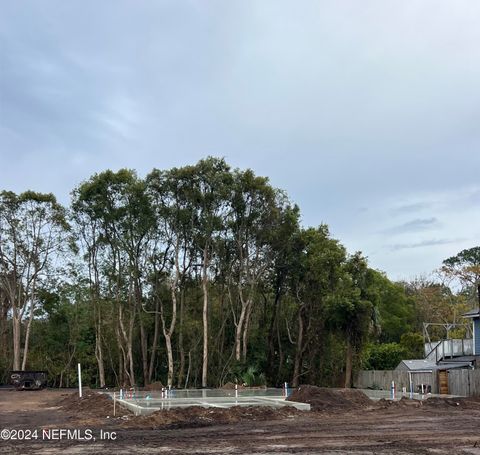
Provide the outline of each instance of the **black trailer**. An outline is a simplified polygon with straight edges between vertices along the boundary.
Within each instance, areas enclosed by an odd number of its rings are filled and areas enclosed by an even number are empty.
[[[18,390],[38,390],[42,389],[46,387],[47,379],[47,371],[10,371],[10,381],[13,386]]]

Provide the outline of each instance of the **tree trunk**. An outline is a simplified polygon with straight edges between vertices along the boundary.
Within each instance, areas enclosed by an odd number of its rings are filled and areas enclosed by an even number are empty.
[[[177,241],[175,253],[175,273],[170,285],[170,289],[172,305],[172,314],[169,328],[167,330],[162,301],[160,304],[160,310],[163,332],[165,338],[168,366],[168,370],[167,383],[169,387],[173,387],[174,368],[173,353],[171,340],[175,329],[177,314],[177,288],[180,278],[178,250],[179,246]]]
[[[148,385],[149,381],[148,354],[147,351],[147,339],[144,326],[143,319],[141,314],[139,314],[140,326],[140,339],[141,345],[142,363],[143,377],[145,386]]]
[[[23,356],[22,363],[22,367],[21,368],[23,372],[26,368],[27,357],[28,355],[29,343],[31,327],[32,322],[33,318],[33,311],[31,311],[31,315],[28,321],[25,334],[24,345]]]
[[[241,338],[243,330],[244,322],[247,312],[248,302],[241,301],[242,306],[240,316],[236,327],[235,336],[235,359],[240,362],[241,356]]]
[[[184,303],[185,293],[182,285],[182,290],[180,298],[180,309],[179,332],[178,344],[179,352],[179,367],[177,387],[180,388],[182,387],[183,378],[185,373],[185,355],[183,339],[184,310]]]
[[[285,361],[285,357],[283,348],[282,343],[280,331],[280,317],[278,317],[276,321],[276,331],[278,351],[278,366],[276,382],[277,384],[282,382],[283,380],[283,366]]]
[[[128,347],[128,354],[129,370],[130,384],[133,388],[136,384],[134,368],[133,353],[132,340],[129,340]]]
[[[2,290],[0,288],[0,348],[1,350],[0,355],[3,359],[7,360],[8,356],[8,307],[9,309],[8,301],[6,296],[1,294]]]
[[[184,388],[188,388],[189,379],[190,375],[192,361],[191,356],[191,351],[189,351],[188,356],[188,367],[185,381],[185,385]]]
[[[141,357],[142,355],[142,369],[144,384],[144,386],[148,385],[149,381],[148,355],[147,342],[147,337],[145,332],[144,323],[141,312],[142,302],[143,299],[141,285],[137,276],[134,281],[135,303],[138,312],[140,331]]]
[[[167,354],[168,366],[167,385],[172,388],[173,384],[174,367],[173,358],[173,353],[172,348],[171,337],[168,333],[167,335],[166,333],[165,338]]]
[[[33,279],[32,287],[30,294],[30,306],[29,317],[27,325],[25,334],[24,345],[22,365],[23,372],[26,368],[26,365],[28,354],[30,335],[32,322],[33,322],[35,302],[36,279]]]
[[[268,335],[268,348],[267,369],[267,373],[272,381],[273,379],[273,374],[275,363],[275,341],[277,329],[277,320],[279,312],[280,304],[280,294],[277,289],[275,294],[275,298],[273,306],[272,315],[270,321]]]
[[[134,387],[136,386],[136,383],[134,367],[133,346],[133,331],[135,323],[135,316],[137,312],[133,311],[130,317],[130,322],[128,338],[128,353],[130,372],[131,386]]]
[[[101,328],[99,327],[100,323],[100,319],[95,325],[96,337],[95,352],[95,356],[97,361],[99,376],[99,382],[101,388],[105,387],[105,371],[103,353],[103,349],[101,339]]]
[[[124,354],[121,349],[119,349],[118,356],[118,369],[119,373],[118,378],[119,382],[118,386],[120,387],[124,387],[125,385],[125,379],[124,362],[124,358],[123,354]]]
[[[301,372],[301,367],[303,348],[304,323],[303,318],[303,304],[300,308],[298,316],[298,333],[297,338],[296,351],[294,365],[294,370],[292,382],[292,387],[298,387],[299,383],[299,380]]]
[[[100,308],[99,304],[98,297],[94,303],[94,314],[95,322],[94,320],[95,330],[95,355],[97,362],[99,375],[99,379],[100,387],[105,387],[105,372],[103,352],[102,339],[102,317]]]
[[[133,314],[130,315],[129,325],[127,334],[123,320],[123,313],[122,308],[123,307],[119,306],[118,323],[119,321],[119,333],[121,330],[121,336],[119,336],[119,345],[124,352],[125,360],[124,370],[129,379],[130,386],[136,386],[134,367],[133,350],[133,333],[134,323],[136,312],[133,308]],[[125,343],[125,347],[124,349],[123,343]]]
[[[352,379],[352,375],[353,355],[353,351],[350,336],[347,336],[346,357],[345,379],[345,388],[349,388],[351,387]]]
[[[18,315],[14,308],[14,314],[12,319],[13,337],[13,370],[17,371],[20,370],[21,358],[21,322]]]
[[[204,252],[203,265],[202,287],[203,293],[203,312],[202,316],[203,322],[203,352],[202,375],[202,387],[207,387],[208,363],[208,278],[207,274],[208,268],[208,246],[205,246]]]
[[[129,376],[127,365],[128,365],[127,354],[124,346],[123,331],[122,332],[123,327],[120,321],[121,317],[120,310],[117,316],[118,318],[117,323],[115,327],[115,331],[117,340],[117,345],[119,353],[119,358],[121,358],[121,361],[119,361],[119,371],[122,373],[119,373],[119,377],[121,387],[125,387],[127,384],[127,379]]]
[[[157,349],[159,330],[159,303],[158,299],[156,299],[155,322],[154,329],[154,333],[151,350],[150,362],[148,374],[148,382],[150,383],[152,380],[155,363]]]
[[[248,302],[246,315],[244,323],[243,335],[243,339],[242,341],[243,345],[243,349],[242,356],[243,361],[246,361],[247,353],[248,336],[248,332],[251,315],[253,305],[251,300],[248,301]]]

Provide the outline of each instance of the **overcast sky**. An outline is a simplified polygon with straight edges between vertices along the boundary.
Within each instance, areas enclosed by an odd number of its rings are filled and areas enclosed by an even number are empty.
[[[408,279],[440,267],[442,259],[480,243],[480,1],[445,0],[219,1],[106,1],[23,1],[0,0],[0,189],[53,192],[66,204],[72,188],[95,172],[129,166],[144,175],[154,167],[163,168],[191,163],[208,155],[223,156],[233,167],[252,167],[257,174],[269,176],[273,185],[284,189],[301,208],[304,226],[325,222],[350,251],[362,250],[373,267],[385,271],[391,279]]]

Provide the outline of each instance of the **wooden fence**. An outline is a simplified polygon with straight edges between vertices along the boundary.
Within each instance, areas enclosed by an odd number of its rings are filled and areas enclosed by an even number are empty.
[[[370,389],[390,390],[391,382],[395,381],[397,391],[402,391],[403,386],[409,391],[409,371],[387,370],[383,371],[375,370],[364,370],[358,372],[354,384],[355,388]],[[473,370],[469,369],[452,369],[448,371],[448,392],[451,395],[466,396],[480,396],[480,369]],[[438,372],[434,371],[430,373],[423,373],[411,372],[414,391],[417,392],[420,384],[431,385],[431,393],[439,393],[438,380]]]
[[[480,369],[473,370],[469,369],[456,369],[454,370],[449,370],[448,374],[449,394],[464,396],[480,396]]]
[[[408,371],[392,370],[363,370],[358,372],[353,385],[357,388],[366,389],[371,389],[390,390],[392,381],[394,381],[396,386],[396,390],[400,392],[405,387],[407,391],[410,391],[410,376]],[[421,384],[431,386],[431,393],[438,393],[438,378],[436,372],[411,372],[411,378],[414,391],[417,392]]]

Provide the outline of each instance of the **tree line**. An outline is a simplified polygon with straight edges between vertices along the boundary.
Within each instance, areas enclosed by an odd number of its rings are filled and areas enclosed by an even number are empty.
[[[287,194],[250,170],[233,169],[222,159],[210,157],[193,165],[165,170],[154,169],[143,179],[132,170],[106,171],[93,175],[72,190],[70,207],[60,206],[53,194],[0,192],[0,373],[5,380],[9,369],[47,369],[52,386],[67,386],[75,383],[75,364],[81,361],[86,381],[95,387],[144,385],[158,381],[173,387],[209,387],[232,382],[279,385],[283,382],[351,386],[354,369],[362,367],[379,368],[404,356],[420,356],[423,341],[419,332],[424,319],[453,319],[472,304],[479,281],[480,252],[474,248],[444,262],[443,276],[462,280],[461,291],[453,292],[446,282],[421,280],[410,283],[393,283],[382,273],[371,268],[361,252],[350,253],[330,233],[327,225],[301,227],[299,208],[290,201]]]

